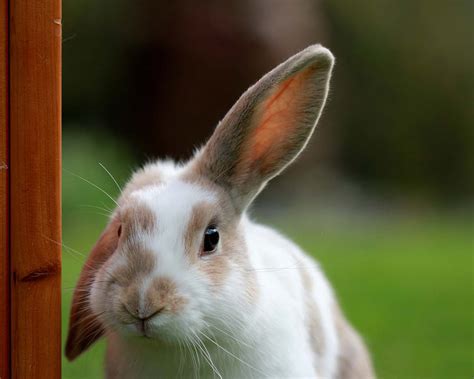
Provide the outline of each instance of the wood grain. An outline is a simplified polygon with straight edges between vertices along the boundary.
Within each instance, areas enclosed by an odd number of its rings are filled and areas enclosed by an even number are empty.
[[[0,300],[0,378],[8,378],[10,374],[10,291],[9,283],[10,281],[9,268],[9,184],[8,180],[9,154],[9,146],[8,132],[9,128],[8,111],[8,81],[8,0],[0,0]]]
[[[61,161],[61,0],[10,0],[10,49],[10,188],[11,324],[11,373],[13,378],[61,378],[61,294],[60,290],[61,250],[61,213],[60,209]]]

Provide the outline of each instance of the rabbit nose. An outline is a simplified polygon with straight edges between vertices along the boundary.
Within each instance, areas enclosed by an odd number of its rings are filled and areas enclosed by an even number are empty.
[[[132,309],[131,309],[125,304],[123,304],[124,309],[134,318],[138,320],[142,323],[143,323],[149,320],[163,311],[165,307],[163,306],[150,310],[148,310],[144,311],[138,308]]]
[[[153,311],[147,313],[149,314],[145,315],[141,315],[139,312],[139,316],[137,318],[142,322],[143,322],[147,321],[160,313],[164,310],[164,306],[161,307]]]
[[[164,308],[165,307],[161,307],[153,312],[150,312],[148,315],[140,317],[135,317],[138,319],[137,328],[140,333],[144,335],[146,335],[146,322],[152,318],[160,313]]]

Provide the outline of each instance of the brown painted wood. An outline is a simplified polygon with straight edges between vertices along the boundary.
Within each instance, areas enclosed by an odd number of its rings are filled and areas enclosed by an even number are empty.
[[[8,117],[8,67],[8,0],[0,0],[0,378],[8,378],[10,374],[10,291],[9,283],[10,281],[9,254],[9,197],[8,166],[9,168],[8,129],[9,124]]]
[[[60,196],[61,136],[61,0],[10,0],[10,49],[10,201],[11,311],[11,370],[13,378],[59,378],[61,374],[61,312],[60,308],[61,228]]]

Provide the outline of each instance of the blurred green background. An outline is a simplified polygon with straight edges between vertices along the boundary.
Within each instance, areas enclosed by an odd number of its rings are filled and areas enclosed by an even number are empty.
[[[319,261],[334,286],[345,313],[367,341],[379,378],[469,378],[474,376],[474,266],[473,213],[474,156],[472,23],[474,2],[468,1],[366,1],[270,0],[210,2],[141,0],[63,1],[64,22],[63,207],[63,332],[65,338],[71,297],[83,260],[107,221],[107,209],[113,208],[113,201],[78,175],[97,185],[115,197],[119,191],[99,163],[103,164],[123,185],[135,167],[152,158],[167,156],[184,159],[212,133],[213,128],[242,92],[273,66],[311,43],[320,42],[332,50],[337,60],[330,97],[314,138],[301,158],[262,193],[252,210],[253,218],[273,225],[300,244]],[[103,342],[72,363],[63,361],[64,378],[102,378]]]

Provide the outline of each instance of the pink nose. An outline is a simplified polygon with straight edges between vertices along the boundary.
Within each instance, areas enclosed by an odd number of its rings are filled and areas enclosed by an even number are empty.
[[[127,287],[123,288],[121,309],[122,307],[121,318],[125,324],[134,324],[140,332],[143,332],[146,326],[152,327],[151,319],[161,313],[166,313],[170,315],[175,315],[186,305],[186,299],[179,294],[175,282],[168,278],[162,277],[153,279],[147,288],[143,288],[141,281],[137,280],[130,283]]]
[[[137,320],[136,324],[138,331],[142,334],[146,334],[146,328],[147,322],[160,313],[164,310],[164,306],[159,307],[152,310],[148,310],[145,312],[140,309],[136,308],[132,310],[124,304],[124,307],[129,314],[135,319]]]
[[[165,308],[163,307],[160,308],[153,312],[148,313],[148,315],[140,317],[135,317],[132,313],[132,316],[138,319],[137,328],[138,330],[141,334],[146,335],[146,327],[147,321],[148,321],[160,313]]]
[[[138,308],[132,310],[128,306],[124,304],[124,307],[130,315],[134,318],[144,321],[146,321],[152,318],[164,310],[165,307],[163,306],[150,310],[148,310],[148,309],[144,311]]]

